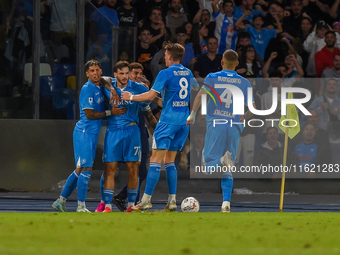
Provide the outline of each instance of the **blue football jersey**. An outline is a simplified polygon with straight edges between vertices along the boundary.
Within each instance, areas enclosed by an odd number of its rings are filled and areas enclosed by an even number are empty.
[[[300,143],[294,148],[294,152],[297,157],[299,165],[303,166],[308,165],[306,166],[313,164],[317,154],[317,146],[315,143],[309,144]]]
[[[80,120],[76,124],[75,128],[81,131],[85,131],[93,134],[99,134],[100,130],[102,126],[103,118],[97,119],[90,119],[92,120],[87,119],[84,109],[92,109],[95,111],[104,111],[105,109],[104,100],[104,96],[100,87],[99,87],[94,84],[89,80],[83,86],[81,90],[79,98],[80,116]]]
[[[207,105],[207,114],[206,116],[207,124],[212,122],[215,119],[224,119],[231,120],[234,122],[240,122],[240,115],[233,115],[233,108],[234,96],[231,92],[227,87],[227,85],[233,85],[237,87],[242,91],[244,98],[244,102],[247,106],[248,88],[252,88],[250,82],[246,79],[239,75],[238,75],[236,71],[222,70],[222,71],[209,74],[205,79],[204,83],[208,85],[208,86],[204,85],[203,88],[209,91],[215,97],[216,97],[215,93],[207,86],[214,88],[218,95],[220,99],[215,100],[217,104],[209,97]],[[221,99],[222,105],[220,102]],[[254,99],[251,100],[254,101]]]
[[[251,45],[253,45],[257,53],[258,52],[261,56],[263,59],[264,57],[266,48],[270,40],[271,39],[276,37],[276,29],[262,29],[260,32],[258,31],[253,27],[246,26],[246,32],[248,32],[251,36]]]
[[[189,69],[180,64],[172,64],[170,67],[159,72],[152,88],[152,90],[159,92],[162,96],[162,101],[163,107],[159,123],[163,123],[177,125],[186,125],[186,120],[189,115],[189,103],[191,87],[197,87],[197,82],[192,73]]]
[[[146,107],[150,102],[145,102],[147,103],[141,102],[121,100],[119,106],[120,107],[127,107],[127,112],[123,115],[112,115],[107,118],[107,124],[108,128],[119,127],[125,127],[133,122],[139,123],[139,118],[138,114],[142,107]],[[127,86],[123,89],[118,88],[116,85],[116,80],[114,77],[112,80],[112,84],[116,90],[119,97],[120,97],[122,92],[125,91],[129,92],[135,95],[141,94],[149,91],[143,84],[139,83],[129,80]],[[104,87],[104,93],[106,97],[110,98],[111,91]],[[112,107],[110,104],[110,108]]]

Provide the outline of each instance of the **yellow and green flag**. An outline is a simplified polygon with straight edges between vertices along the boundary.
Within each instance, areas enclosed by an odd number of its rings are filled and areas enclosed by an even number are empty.
[[[293,138],[300,132],[300,128],[299,117],[296,108],[294,104],[287,104],[287,107],[286,116],[282,115],[280,120],[279,127],[285,134],[286,132],[286,127],[284,127],[281,123],[286,120],[289,119],[290,121],[283,122],[285,126],[290,126],[288,129],[288,137],[292,139]],[[293,95],[290,91],[290,93],[288,93],[288,99],[293,99]],[[295,126],[294,125],[297,123],[297,125]],[[291,121],[294,120],[296,121]],[[291,127],[292,126],[293,126],[295,127]]]

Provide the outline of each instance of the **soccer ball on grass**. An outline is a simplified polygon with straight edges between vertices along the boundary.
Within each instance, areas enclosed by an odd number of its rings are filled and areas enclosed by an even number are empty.
[[[184,199],[181,204],[181,208],[182,212],[198,212],[200,207],[198,200],[193,197],[188,197]]]

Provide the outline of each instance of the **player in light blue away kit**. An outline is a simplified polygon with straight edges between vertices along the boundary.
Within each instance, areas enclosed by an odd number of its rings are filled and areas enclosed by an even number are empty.
[[[168,201],[165,210],[173,211],[177,209],[176,201],[177,179],[177,171],[174,162],[177,152],[182,149],[184,143],[187,137],[189,130],[186,124],[186,120],[189,115],[189,102],[191,86],[197,87],[197,83],[191,71],[180,64],[184,55],[184,47],[177,43],[173,44],[168,44],[165,48],[165,60],[167,68],[159,73],[153,86],[149,92],[139,95],[133,95],[127,92],[123,92],[122,97],[123,100],[143,101],[152,100],[156,97],[157,93],[162,93],[162,100],[163,108],[160,119],[155,129],[152,150],[152,155],[150,159],[150,168],[147,176],[145,192],[140,202],[131,209],[136,211],[145,210],[152,208],[151,201],[151,196],[160,177],[161,163],[163,159],[166,169],[166,175],[169,191]]]
[[[243,116],[237,115],[233,115],[233,103],[236,98],[226,86],[231,85],[238,87],[242,92],[244,96],[245,104],[247,104],[248,90],[252,86],[248,80],[237,74],[235,69],[238,65],[238,54],[232,50],[227,50],[223,55],[221,63],[223,70],[219,72],[209,74],[205,79],[205,84],[196,96],[190,116],[189,115],[187,124],[194,124],[196,112],[201,104],[201,99],[203,94],[207,94],[204,90],[214,93],[212,89],[216,90],[222,102],[216,105],[210,98],[207,105],[207,113],[206,117],[207,123],[207,129],[203,151],[203,155],[202,164],[206,166],[221,166],[232,167],[235,161],[240,138],[240,134],[245,127],[241,124],[235,124],[235,122],[240,123]],[[230,201],[233,184],[232,172],[228,171],[222,174],[222,178],[221,185],[223,196],[222,212],[230,212]],[[251,117],[251,113],[248,111],[243,118],[247,119]],[[221,124],[215,121],[221,119]],[[252,107],[256,108],[254,102]],[[227,125],[224,120],[228,120]],[[230,125],[231,120],[234,123]]]
[[[77,187],[78,193],[78,205],[77,212],[91,212],[86,208],[85,203],[89,181],[92,173],[92,168],[95,157],[98,137],[102,124],[103,118],[115,114],[117,115],[122,114],[127,110],[114,108],[110,110],[105,111],[104,104],[104,96],[100,87],[100,84],[102,72],[99,62],[95,60],[89,60],[85,66],[86,74],[88,80],[81,89],[79,100],[80,114],[80,119],[76,124],[73,135],[74,151],[76,168],[68,178],[61,194],[59,198],[52,204],[52,208],[60,212],[67,212],[65,205],[67,199]]]
[[[105,208],[103,212],[112,212],[112,200],[115,183],[114,177],[118,166],[118,162],[125,162],[128,173],[128,183],[127,187],[128,205],[129,207],[127,211],[131,211],[130,208],[134,205],[138,190],[138,170],[141,159],[141,143],[140,130],[138,126],[140,109],[148,110],[150,102],[144,103],[135,102],[131,101],[121,100],[118,107],[126,107],[127,111],[124,115],[108,117],[104,143],[103,161],[105,162],[104,179],[104,186],[102,192],[102,199],[105,204]],[[112,84],[118,96],[121,96],[122,91],[127,91],[136,95],[150,91],[142,84],[129,80],[130,67],[128,62],[124,61],[118,61],[114,67],[114,75],[115,79],[112,80]],[[111,91],[105,88],[105,94],[109,99],[111,96]]]

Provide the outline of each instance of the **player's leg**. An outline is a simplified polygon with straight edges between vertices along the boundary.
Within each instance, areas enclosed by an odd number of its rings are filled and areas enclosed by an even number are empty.
[[[73,192],[77,186],[77,181],[79,176],[78,169],[76,169],[71,173],[67,179],[64,187],[58,199],[52,204],[52,208],[57,211],[62,212],[67,212],[66,205],[66,201],[68,198]]]
[[[164,161],[165,166],[166,170],[166,178],[168,186],[168,201],[166,206],[164,210],[166,210],[173,211],[177,209],[176,201],[177,183],[177,170],[174,162],[177,154],[177,151],[168,151],[165,156]]]
[[[126,162],[127,169],[128,173],[127,195],[128,201],[128,207],[127,211],[131,211],[130,208],[135,205],[135,203],[138,191],[138,186],[139,186],[138,182],[138,178],[139,162]]]
[[[86,207],[85,202],[87,194],[88,187],[91,175],[92,175],[92,168],[96,153],[97,143],[98,139],[98,135],[89,134],[85,132],[82,132],[83,135],[81,151],[80,155],[76,157],[77,163],[77,168],[81,168],[81,172],[78,179],[77,184],[77,189],[78,205],[77,212],[90,212]]]
[[[175,136],[175,132],[172,130],[170,125],[162,123],[159,123],[156,127],[154,134],[152,148],[152,154],[150,160],[150,165],[148,173],[146,179],[146,184],[145,191],[140,202],[136,206],[131,209],[136,210],[143,210],[152,208],[151,202],[151,198],[157,183],[158,183],[160,176],[161,167],[161,163],[167,151],[170,147],[171,141]]]
[[[150,159],[150,165],[146,180],[146,185],[144,193],[141,200],[136,206],[132,207],[132,210],[144,210],[151,209],[152,207],[151,202],[151,198],[155,188],[159,180],[161,171],[161,163],[167,151],[168,150],[160,149],[153,149],[152,151],[152,155]]]
[[[227,138],[226,134],[227,130],[227,125],[216,125],[214,128],[213,124],[209,125],[206,133],[204,146],[203,151],[203,162],[202,162],[206,167],[206,169],[215,168],[218,166],[222,166],[222,164],[221,160],[224,155],[225,151],[225,147],[227,142]]]
[[[118,164],[118,162],[124,161],[123,156],[123,146],[124,138],[122,129],[107,129],[105,135],[104,143],[103,160],[105,164],[104,176],[103,198],[105,205],[105,210],[109,212],[112,211],[112,204],[111,204],[114,191],[115,182],[114,177]]]
[[[171,128],[175,133],[170,145],[169,150],[166,154],[164,160],[165,165],[166,169],[166,176],[168,187],[168,201],[165,210],[173,211],[177,209],[176,201],[177,181],[177,170],[174,162],[178,151],[181,151],[187,138],[189,133],[189,128],[185,125],[180,126],[175,126]]]
[[[104,191],[103,193],[104,187],[104,173],[103,173],[100,179],[100,187],[101,201],[100,203],[95,210],[95,212],[103,212],[105,208],[104,195]]]
[[[118,164],[118,162],[105,162],[104,179],[104,185],[103,192],[104,198],[105,208],[103,212],[111,212],[112,210],[112,204],[111,204],[114,191],[115,183],[115,175]]]
[[[227,172],[222,173],[221,187],[222,189],[223,201],[221,209],[221,212],[225,212],[226,213],[230,212],[230,206],[231,196],[233,185],[233,177],[231,172],[227,171]],[[228,126],[226,134],[227,138],[227,142],[226,144],[225,151],[229,151],[231,154],[231,158],[232,162],[235,162],[237,151],[239,145],[240,135],[240,129],[236,126],[231,126],[233,127]]]
[[[93,142],[91,142],[92,136],[89,136],[89,141],[86,133],[74,130],[73,135],[74,152],[75,158],[75,163],[77,167],[71,174],[68,178],[59,198],[52,204],[52,208],[57,211],[62,212],[66,212],[67,210],[65,204],[67,199],[73,192],[77,186],[78,181],[80,174],[83,169],[79,160],[81,158],[84,163],[84,160],[92,158],[92,152]],[[93,139],[97,139],[94,136]],[[96,141],[95,144],[96,147]]]

